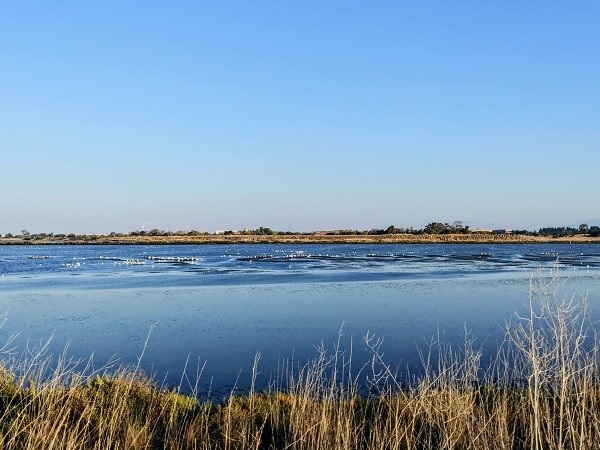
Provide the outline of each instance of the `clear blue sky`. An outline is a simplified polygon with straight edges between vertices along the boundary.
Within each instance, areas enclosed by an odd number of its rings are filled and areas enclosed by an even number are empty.
[[[600,1],[402,2],[201,1],[197,2],[23,1],[0,4],[0,233],[19,231],[101,233],[149,228],[214,230],[270,227],[281,231],[423,225],[429,222],[462,220],[467,224],[522,228],[574,224],[600,218]]]

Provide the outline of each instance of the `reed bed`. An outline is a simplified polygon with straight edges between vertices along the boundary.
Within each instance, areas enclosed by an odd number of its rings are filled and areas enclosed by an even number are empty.
[[[250,390],[242,395],[231,395],[219,401],[200,401],[196,395],[182,395],[178,389],[166,389],[141,373],[138,367],[96,371],[78,371],[64,361],[51,369],[41,353],[16,360],[7,356],[0,368],[0,449],[304,449],[308,450],[377,449],[591,449],[600,447],[600,347],[587,317],[586,295],[557,298],[557,275],[548,281],[540,277],[532,282],[527,316],[518,316],[506,326],[506,339],[492,366],[481,366],[481,353],[468,336],[460,349],[441,343],[423,358],[423,374],[405,381],[381,358],[381,342],[368,334],[364,344],[373,351],[370,365],[352,368],[352,358],[335,348],[330,354],[323,346],[311,362],[284,370],[267,391]]]

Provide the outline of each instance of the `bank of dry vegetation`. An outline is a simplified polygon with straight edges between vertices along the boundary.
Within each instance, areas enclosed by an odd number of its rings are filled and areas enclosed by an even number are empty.
[[[0,235],[0,244],[153,244],[228,244],[283,243],[287,244],[318,243],[360,244],[385,243],[534,243],[559,242],[600,243],[600,226],[581,224],[578,228],[568,227],[545,227],[536,231],[522,230],[473,230],[457,221],[452,224],[437,222],[431,222],[422,229],[398,228],[392,225],[384,229],[374,229],[361,231],[348,229],[342,230],[306,232],[275,231],[267,227],[260,227],[256,229],[234,230],[223,230],[213,234],[194,230],[188,231],[180,230],[175,232],[158,229],[134,231],[128,233],[92,234],[73,234],[37,233],[33,234],[26,230],[17,235],[10,234]]]
[[[153,235],[121,235],[117,236],[101,235],[75,235],[70,237],[40,236],[33,238],[14,237],[8,238],[0,238],[0,245],[50,245],[54,244],[67,245],[87,244],[118,245],[207,244],[421,244],[444,243],[484,243],[507,244],[546,243],[600,243],[600,237],[587,235],[566,236],[558,237],[527,235],[479,233],[459,234],[344,234],[325,233],[298,234],[284,234],[261,235],[243,234]]]
[[[114,371],[110,374],[77,372],[64,363],[48,377],[49,368],[42,357],[34,356],[12,360],[8,356],[0,371],[0,448],[7,449],[339,449],[595,449],[600,441],[600,348],[586,319],[585,295],[559,299],[555,292],[556,281],[539,279],[533,287],[529,313],[507,325],[506,342],[491,369],[482,370],[480,353],[468,338],[459,350],[442,344],[431,354],[440,354],[439,358],[424,357],[424,374],[400,385],[398,374],[380,357],[379,344],[371,337],[364,342],[373,353],[372,365],[354,369],[349,363],[349,356],[334,350],[330,355],[323,349],[305,366],[292,368],[280,376],[276,386],[265,392],[251,391],[244,395],[233,395],[218,402],[202,401],[161,387],[134,368]],[[361,389],[370,385],[370,396]]]

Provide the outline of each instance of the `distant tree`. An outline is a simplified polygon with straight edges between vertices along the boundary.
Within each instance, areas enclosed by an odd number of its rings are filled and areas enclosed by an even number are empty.
[[[156,228],[151,230],[147,233],[151,236],[166,236],[167,234],[168,233],[163,230],[157,229]]]
[[[512,230],[512,234],[517,235],[531,235],[535,234],[531,231],[523,229],[524,230]]]
[[[25,237],[29,237],[30,236],[30,232],[28,230],[24,229],[22,230],[21,231],[21,235]]]
[[[470,226],[465,226],[462,221],[454,221],[452,225],[452,229],[451,232],[454,233],[459,233],[466,234],[470,232],[469,227]]]
[[[463,225],[462,221],[456,221],[451,225],[447,223],[433,222],[427,225],[423,231],[428,234],[438,234],[465,233],[469,233],[469,227]]]
[[[402,228],[398,228],[393,225],[390,225],[384,232],[384,234],[401,234],[406,232],[406,230]]]
[[[261,225],[261,227],[255,230],[253,234],[262,235],[272,235],[276,233],[271,229],[267,227],[262,227]]]
[[[429,234],[442,234],[449,233],[450,227],[447,223],[433,222],[425,226],[423,230],[424,233]]]
[[[589,228],[589,235],[595,237],[600,236],[600,227],[598,226],[592,226],[590,227]]]
[[[589,232],[589,226],[586,224],[580,224],[578,229],[580,234],[588,234]]]
[[[568,236],[572,236],[578,233],[578,229],[570,227],[547,227],[541,228],[538,232],[540,236],[561,237]]]

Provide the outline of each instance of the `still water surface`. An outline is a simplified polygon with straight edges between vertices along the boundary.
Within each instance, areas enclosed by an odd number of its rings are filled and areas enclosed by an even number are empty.
[[[332,352],[341,330],[341,345],[359,366],[370,357],[362,340],[367,331],[384,338],[383,350],[386,361],[403,372],[420,370],[420,353],[434,337],[459,346],[468,329],[489,359],[503,338],[503,327],[527,302],[530,277],[549,276],[553,266],[559,265],[561,276],[567,278],[561,294],[588,293],[591,321],[600,318],[600,246],[579,244],[483,245],[421,245],[323,245],[7,246],[0,247],[0,308],[9,316],[0,333],[5,339],[14,332],[20,333],[15,342],[20,353],[52,337],[48,352],[59,355],[68,344],[67,354],[79,359],[93,354],[97,367],[114,358],[127,364],[136,364],[151,326],[152,330],[141,367],[169,385],[178,385],[187,360],[189,374],[194,379],[197,364],[203,365],[201,389],[220,394],[234,387],[247,388],[254,357],[260,351],[258,385],[264,387],[283,360],[301,364],[316,355],[315,347],[321,343]]]

